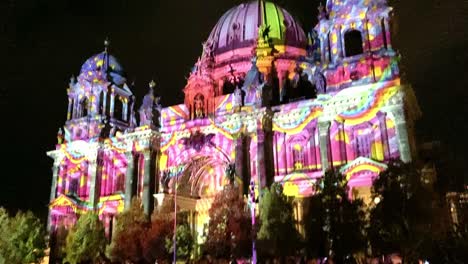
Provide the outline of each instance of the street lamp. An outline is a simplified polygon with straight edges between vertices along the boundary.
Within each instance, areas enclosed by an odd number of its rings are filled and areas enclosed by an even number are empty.
[[[174,177],[174,230],[173,243],[174,247],[173,252],[173,264],[176,264],[177,254],[176,246],[177,246],[176,240],[177,216],[177,177]]]

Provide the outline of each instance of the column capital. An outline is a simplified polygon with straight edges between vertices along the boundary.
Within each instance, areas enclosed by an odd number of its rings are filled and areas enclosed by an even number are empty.
[[[318,123],[319,135],[322,136],[328,136],[329,131],[331,124],[331,122],[329,121],[323,121]]]
[[[133,152],[129,151],[131,152],[125,152],[125,156],[127,159],[128,160],[132,158],[133,158],[134,155]]]

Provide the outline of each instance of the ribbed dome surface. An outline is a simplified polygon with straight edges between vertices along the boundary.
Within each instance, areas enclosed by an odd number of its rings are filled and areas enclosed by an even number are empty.
[[[242,4],[231,9],[224,14],[213,29],[207,42],[216,55],[234,49],[251,46],[258,37],[258,27],[269,27],[269,37],[272,38],[274,44],[282,44],[304,48],[307,42],[305,34],[303,30],[300,26],[288,12],[274,3],[266,1],[254,1]]]
[[[104,81],[110,77],[110,80],[117,84],[121,84],[125,81],[125,77],[124,70],[115,57],[105,52],[102,52],[91,57],[81,66],[80,76],[91,82],[97,82]]]

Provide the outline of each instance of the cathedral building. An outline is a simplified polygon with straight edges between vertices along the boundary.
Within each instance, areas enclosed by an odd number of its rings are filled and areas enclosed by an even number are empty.
[[[186,98],[182,104],[162,107],[155,82],[150,83],[141,105],[135,105],[134,87],[128,85],[123,68],[109,50],[107,41],[104,50],[85,61],[77,78],[71,78],[68,90],[68,109],[65,123],[58,133],[58,145],[46,154],[54,160],[49,209],[49,228],[52,233],[61,225],[69,227],[75,223],[80,214],[90,210],[96,211],[105,225],[107,234],[111,233],[115,216],[130,206],[133,196],[141,199],[145,213],[149,214],[168,197],[176,197],[180,210],[188,211],[199,243],[203,241],[204,229],[209,221],[208,212],[214,196],[227,182],[226,173],[233,173],[244,194],[248,195],[251,184],[257,191],[275,182],[282,183],[286,195],[294,197],[296,218],[300,220],[306,198],[313,195],[316,181],[329,169],[334,168],[347,176],[351,197],[363,198],[369,204],[371,184],[392,158],[410,162],[415,155],[413,123],[421,114],[413,90],[400,80],[399,57],[392,45],[392,9],[385,0],[328,0],[325,6],[319,6],[317,26],[305,31],[289,12],[272,2],[257,0],[235,6],[225,13],[211,31],[183,89]]]

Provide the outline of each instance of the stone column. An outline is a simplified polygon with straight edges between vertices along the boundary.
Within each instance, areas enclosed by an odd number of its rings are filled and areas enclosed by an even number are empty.
[[[390,28],[389,21],[389,17],[384,17],[383,20],[383,22],[385,29],[383,33],[385,35],[387,46],[386,48],[389,50],[393,49],[392,48]]]
[[[237,176],[242,180],[243,184],[242,189],[242,193],[245,194],[248,192],[248,185],[250,181],[248,177],[249,173],[246,171],[248,167],[246,163],[249,159],[248,158],[248,153],[245,152],[247,141],[245,135],[241,134],[236,140],[235,138],[235,171]]]
[[[243,135],[241,135],[236,139],[235,140],[235,165],[236,175],[243,180],[243,169],[242,171],[243,165],[244,154],[243,151]]]
[[[390,155],[390,150],[388,137],[386,119],[386,113],[382,113],[378,115],[380,134],[381,139],[383,148],[384,160],[387,160],[391,158]]]
[[[146,215],[150,215],[151,211],[151,207],[152,195],[153,189],[151,185],[151,152],[152,151],[148,150],[143,153],[144,160],[143,177],[143,189],[142,200],[144,212]]]
[[[103,161],[99,154],[98,156],[100,157],[92,157],[94,158],[89,160],[88,169],[88,174],[91,178],[90,185],[89,201],[91,204],[93,209],[96,209],[96,207],[99,201],[100,191],[100,185]]]
[[[328,121],[323,121],[325,122],[320,122],[318,123],[319,135],[319,140],[321,159],[322,167],[322,171],[326,171],[329,167],[329,158],[328,154],[329,144],[329,136],[330,122]]]
[[[340,60],[345,57],[345,52],[344,41],[342,31],[343,26],[341,25],[339,25],[336,31],[337,31],[337,42],[338,52],[337,56],[341,59]]]
[[[257,152],[256,167],[259,189],[263,189],[266,185],[267,184],[266,180],[265,159],[265,132],[262,130],[258,130],[257,133]]]
[[[101,115],[106,115],[107,99],[107,92],[104,88],[103,92],[103,96],[102,107]]]
[[[76,97],[73,99],[74,104],[73,102],[72,109],[73,109],[72,114],[73,112],[72,117],[73,118],[78,118],[79,106],[80,105],[78,96],[74,96]]]
[[[57,157],[55,157],[54,163],[52,167],[52,179],[50,196],[49,203],[52,203],[55,198],[56,198],[57,190],[57,185],[58,175],[61,159]],[[49,208],[47,227],[47,230],[50,234],[51,226],[51,213]]]
[[[72,104],[72,100],[70,97],[68,100],[67,118],[67,120],[70,120],[71,118]]]
[[[115,97],[115,93],[113,92],[111,93],[110,104],[110,117],[113,117],[114,115],[114,111]]]
[[[400,154],[400,158],[403,162],[407,163],[412,161],[411,153],[408,135],[406,119],[405,118],[404,110],[402,109],[398,109],[392,112],[394,117],[395,126],[398,139],[398,145]]]
[[[134,173],[134,159],[133,155],[131,152],[127,153],[126,152],[127,168],[125,176],[125,194],[124,207],[126,211],[131,206],[131,202],[133,194],[133,181],[136,179],[133,179]]]
[[[284,173],[285,175],[289,173],[289,171],[287,159],[288,159],[287,152],[288,147],[287,144],[287,134],[285,133],[282,134],[283,142],[282,147],[283,159],[282,163],[281,163],[284,169]]]
[[[128,111],[128,102],[126,99],[123,105],[123,110],[122,119],[123,121],[127,121]]]

